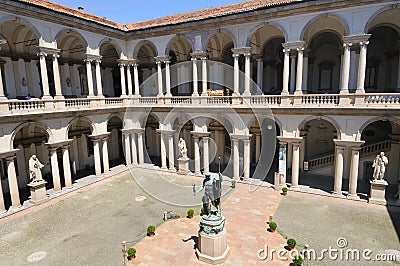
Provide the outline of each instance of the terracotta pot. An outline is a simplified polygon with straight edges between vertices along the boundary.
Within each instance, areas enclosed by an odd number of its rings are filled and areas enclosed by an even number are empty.
[[[153,237],[155,236],[155,232],[150,232],[152,233],[148,233],[148,236]]]
[[[131,256],[127,257],[129,261],[133,261],[134,260],[136,256]]]
[[[193,217],[192,215],[187,217],[190,219],[194,218]]]

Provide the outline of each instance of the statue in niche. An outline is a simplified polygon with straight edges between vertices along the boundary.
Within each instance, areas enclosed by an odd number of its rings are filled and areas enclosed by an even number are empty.
[[[182,158],[187,158],[187,149],[185,140],[182,138],[180,138],[179,141],[178,145],[180,154]]]
[[[44,166],[38,159],[36,155],[32,155],[30,159],[29,160],[29,166],[30,182],[33,183],[41,181],[43,181],[41,170]]]
[[[386,169],[386,165],[388,164],[388,159],[385,155],[384,152],[382,152],[378,155],[377,155],[374,161],[372,166],[374,169],[374,171],[373,176],[374,180],[383,180]]]

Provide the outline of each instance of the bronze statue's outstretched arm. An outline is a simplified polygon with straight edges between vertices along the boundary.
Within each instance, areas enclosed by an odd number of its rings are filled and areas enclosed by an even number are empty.
[[[196,191],[196,186],[197,185],[193,184],[193,188],[194,196],[195,196],[199,193],[204,189],[204,185],[201,185],[199,189],[197,190]]]

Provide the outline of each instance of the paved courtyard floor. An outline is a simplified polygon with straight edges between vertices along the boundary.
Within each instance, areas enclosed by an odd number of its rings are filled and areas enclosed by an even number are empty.
[[[0,265],[123,265],[121,242],[125,240],[138,251],[134,265],[192,265],[203,264],[197,260],[194,252],[197,239],[199,216],[192,219],[184,218],[188,207],[174,207],[147,194],[128,173],[124,172],[83,188],[53,199],[46,203],[0,219]],[[256,254],[268,244],[268,249],[283,249],[286,241],[279,233],[270,233],[266,231],[268,218],[271,214],[278,223],[278,228],[282,235],[295,238],[300,245],[309,244],[311,248],[318,250],[336,245],[336,240],[340,237],[344,237],[351,248],[370,248],[374,253],[382,253],[391,250],[400,250],[400,246],[398,237],[400,216],[399,210],[364,203],[291,192],[285,198],[269,187],[260,187],[254,191],[249,191],[249,185],[239,183],[234,190],[228,189],[230,182],[224,182],[224,190],[228,192],[224,199],[222,206],[223,213],[227,220],[226,224],[228,241],[231,250],[226,265],[289,265],[290,261],[270,260],[260,260]],[[191,194],[191,184],[201,185],[202,178],[192,176],[182,177],[175,174],[162,174],[164,181],[156,178],[153,171],[145,169],[134,169],[134,175],[144,188],[155,187],[155,190],[177,202],[188,199],[185,191]],[[183,218],[162,223],[162,212],[172,210]],[[157,225],[155,238],[145,237],[146,227],[151,224]],[[309,265],[342,265],[325,260],[311,263]],[[165,180],[181,186],[161,190]],[[366,262],[360,262],[356,265],[370,265]],[[192,208],[198,213],[200,205]],[[395,265],[391,263],[376,265]],[[355,265],[351,262],[343,265]]]

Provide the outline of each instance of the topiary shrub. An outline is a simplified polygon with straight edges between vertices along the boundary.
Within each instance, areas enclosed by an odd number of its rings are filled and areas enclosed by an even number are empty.
[[[150,235],[154,235],[155,231],[155,226],[151,225],[150,224],[147,228],[147,234]]]
[[[295,256],[293,259],[293,264],[296,266],[301,266],[303,263],[303,258],[299,256]]]
[[[200,213],[200,217],[201,216],[205,215],[205,210],[202,206]]]
[[[270,222],[269,225],[270,230],[273,232],[277,229],[277,223],[275,222]]]
[[[234,188],[235,188],[236,184],[236,180],[232,180],[231,183],[231,187]]]
[[[283,187],[282,190],[282,192],[286,193],[288,190],[288,188],[287,187]]]
[[[187,212],[187,216],[190,218],[192,218],[194,214],[194,210],[193,209],[189,209]]]
[[[134,259],[136,255],[136,249],[134,248],[128,248],[127,253],[127,257],[130,261],[133,257]]]
[[[287,240],[287,244],[290,249],[293,249],[296,245],[296,240],[291,238]]]

